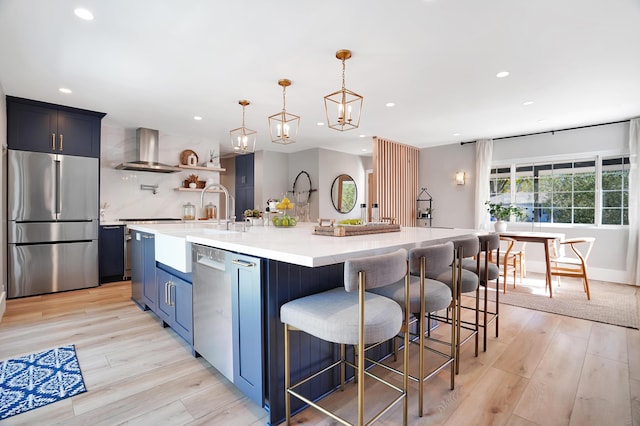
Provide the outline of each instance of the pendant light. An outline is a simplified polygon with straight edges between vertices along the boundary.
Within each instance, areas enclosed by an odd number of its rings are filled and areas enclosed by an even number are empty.
[[[292,84],[290,80],[286,79],[282,79],[277,82],[283,89],[283,107],[281,112],[272,115],[268,117],[270,133],[272,142],[287,145],[285,144],[296,143],[300,120],[299,116],[286,112],[286,88]]]
[[[324,97],[325,106],[325,110],[327,118],[327,123],[330,128],[341,131],[351,130],[359,127],[360,118],[363,100],[363,97],[345,88],[345,61],[352,57],[352,51],[344,49],[336,52],[336,58],[342,61],[342,88],[339,90]]]
[[[249,129],[245,127],[245,112],[246,106],[250,105],[250,101],[246,100],[240,100],[239,103],[243,108],[242,117],[242,127],[230,131],[231,144],[234,152],[241,154],[246,154],[254,152],[257,133],[256,131]]]

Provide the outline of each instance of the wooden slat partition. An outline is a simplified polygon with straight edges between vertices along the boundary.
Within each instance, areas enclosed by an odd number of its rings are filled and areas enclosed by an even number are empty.
[[[418,180],[419,150],[414,147],[373,136],[373,183],[375,187],[376,200],[372,201],[379,204],[380,217],[393,217],[402,226],[416,226],[416,200],[418,192]]]

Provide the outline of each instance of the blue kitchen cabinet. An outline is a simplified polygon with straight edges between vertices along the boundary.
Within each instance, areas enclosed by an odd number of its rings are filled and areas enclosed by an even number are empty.
[[[254,209],[254,154],[248,154],[235,157],[235,214],[237,220],[242,220],[244,211],[248,209]]]
[[[263,407],[264,395],[264,379],[263,338],[261,276],[261,259],[239,254],[231,254],[230,269],[231,274],[232,296],[233,355],[234,359],[234,385],[258,405]]]
[[[155,239],[153,234],[133,230],[132,233],[131,245],[132,275],[132,299],[144,310],[150,309],[155,312],[157,308],[157,299],[158,295],[155,274],[156,274],[155,261]]]
[[[38,152],[53,153],[89,157],[100,158],[100,143],[101,119],[107,114],[15,97],[7,96],[8,145],[10,149]]]
[[[125,257],[125,225],[101,225],[99,228],[99,271],[100,283],[116,281],[120,281],[124,279]]]
[[[192,291],[191,274],[184,274],[158,262],[156,269],[157,303],[157,308],[154,312],[163,320],[163,326],[169,326],[190,345],[193,345],[193,300]]]

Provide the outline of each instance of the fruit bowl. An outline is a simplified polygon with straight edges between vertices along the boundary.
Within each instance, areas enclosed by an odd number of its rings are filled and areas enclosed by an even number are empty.
[[[291,228],[296,226],[298,221],[298,217],[287,215],[289,214],[285,213],[281,215],[277,215],[272,218],[272,224],[277,227],[284,228]]]

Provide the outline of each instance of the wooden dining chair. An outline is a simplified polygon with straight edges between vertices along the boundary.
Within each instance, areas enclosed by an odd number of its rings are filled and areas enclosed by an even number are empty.
[[[506,244],[506,248],[502,247],[499,252],[499,261],[498,263],[494,252],[490,261],[491,261],[500,265],[499,269],[503,284],[503,294],[506,294],[507,278],[509,274],[513,274],[513,285],[516,289],[516,276],[518,261],[518,255],[513,251],[517,240],[507,237],[500,236],[500,240],[502,244]]]
[[[558,281],[558,287],[560,284],[560,277],[568,277],[581,278],[583,281],[583,287],[589,301],[590,295],[587,270],[587,260],[592,249],[595,239],[594,237],[583,237],[581,238],[573,238],[558,242],[554,240],[553,243],[552,256],[550,260],[550,271],[552,276],[556,276]],[[558,243],[560,248],[568,246],[572,251],[565,254],[558,250]]]

